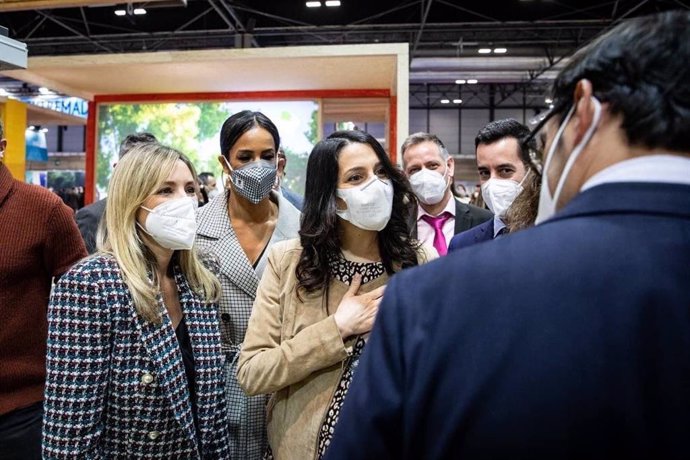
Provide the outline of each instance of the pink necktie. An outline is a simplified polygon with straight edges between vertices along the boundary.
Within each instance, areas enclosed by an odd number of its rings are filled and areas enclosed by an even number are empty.
[[[434,238],[433,245],[441,257],[442,256],[447,254],[447,245],[443,231],[443,226],[447,220],[451,217],[451,213],[445,212],[436,217],[426,214],[422,216],[422,219],[428,223],[434,230]]]

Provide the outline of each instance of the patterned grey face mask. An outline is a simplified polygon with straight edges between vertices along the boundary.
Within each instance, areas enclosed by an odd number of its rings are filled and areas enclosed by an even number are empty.
[[[228,161],[223,157],[226,164],[231,172],[230,177],[233,189],[239,194],[254,204],[257,204],[267,197],[273,188],[276,179],[277,169],[275,164],[264,160],[253,161],[239,168],[234,169],[230,166]]]

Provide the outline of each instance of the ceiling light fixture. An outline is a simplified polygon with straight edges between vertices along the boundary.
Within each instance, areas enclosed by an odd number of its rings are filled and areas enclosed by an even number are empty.
[[[339,0],[326,0],[325,2],[325,6],[330,7],[337,7],[341,6],[341,1]]]
[[[442,104],[449,104],[450,102],[450,100],[448,99],[441,99],[440,102]]]
[[[40,87],[38,90],[40,94],[46,95],[49,94],[53,94],[53,92],[49,89],[45,87]]]
[[[478,51],[479,54],[489,54],[493,51],[489,48],[479,48]]]
[[[464,79],[459,79],[455,81],[455,83],[460,85],[462,84],[466,84],[466,80]]]
[[[136,8],[133,10],[133,14],[136,15],[143,15],[147,14],[147,13],[146,9],[142,8]]]
[[[319,1],[307,1],[306,3],[306,7],[310,8],[314,8],[321,7],[321,2]]]
[[[493,53],[496,54],[503,54],[507,53],[507,48],[494,48]]]
[[[122,9],[118,9],[113,11],[116,16],[125,16],[126,14],[126,10]]]
[[[478,80],[476,79],[468,79],[467,82],[467,84],[477,84],[478,82]]]
[[[552,99],[547,97],[544,102],[547,104],[552,104],[553,100]]]
[[[455,104],[460,104],[462,103],[462,99],[454,99],[453,102]]]

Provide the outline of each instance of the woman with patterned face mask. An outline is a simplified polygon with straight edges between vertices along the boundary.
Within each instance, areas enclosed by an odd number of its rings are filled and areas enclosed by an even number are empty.
[[[267,263],[268,249],[277,242],[298,236],[300,213],[282,195],[272,190],[276,179],[277,152],[281,142],[278,131],[271,120],[261,113],[247,110],[234,114],[224,122],[220,135],[221,156],[219,160],[226,177],[224,197],[214,200],[199,210],[198,221],[197,242],[200,248],[213,254],[220,264],[218,276],[222,286],[219,315],[223,347],[226,355],[225,374],[228,403],[228,424],[230,428],[231,458],[252,460],[262,458],[267,446],[265,414],[266,396],[248,397],[239,386],[236,379],[237,358],[243,342],[257,287]]]
[[[432,247],[422,247],[408,236],[408,200],[415,200],[410,187],[402,172],[393,165],[380,144],[369,134],[358,131],[338,131],[317,144],[309,157],[300,238],[284,242],[272,247],[267,268],[260,284],[239,362],[238,377],[241,386],[250,394],[274,394],[268,406],[268,438],[273,457],[279,459],[320,459],[327,448],[350,382],[374,321],[385,285],[392,274],[399,270],[424,262],[437,255]]]
[[[223,459],[229,457],[223,377],[223,360],[216,304],[221,288],[217,279],[200,261],[193,248],[196,229],[196,176],[189,160],[179,152],[155,142],[136,145],[118,164],[111,179],[105,213],[98,234],[98,253],[79,263],[63,276],[55,286],[48,310],[49,331],[43,438],[43,458],[150,458]]]

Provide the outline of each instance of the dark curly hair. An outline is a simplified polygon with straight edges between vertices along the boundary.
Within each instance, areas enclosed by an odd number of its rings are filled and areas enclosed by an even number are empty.
[[[622,115],[622,127],[630,145],[652,149],[656,148],[684,152],[690,151],[690,137],[687,132],[690,125],[690,66],[687,61],[690,56],[690,11],[670,11],[649,16],[636,18],[623,22],[589,45],[577,52],[555,80],[552,92],[561,121],[570,107],[577,82],[582,79],[588,79],[592,83],[594,94],[599,100],[610,104],[610,113]]]
[[[361,131],[337,131],[324,140],[317,143],[310,155],[307,166],[305,192],[301,226],[299,233],[303,250],[296,269],[299,290],[310,293],[327,286],[331,278],[328,266],[329,255],[337,254],[341,248],[336,210],[336,192],[338,180],[339,166],[338,162],[340,151],[350,143],[359,143],[369,145],[375,152],[393,186],[394,192],[391,218],[385,228],[379,232],[378,244],[382,262],[388,274],[402,268],[417,265],[417,251],[419,243],[409,238],[408,218],[409,214],[409,202],[415,199],[408,182],[401,170],[393,165],[379,142],[369,134]]]

